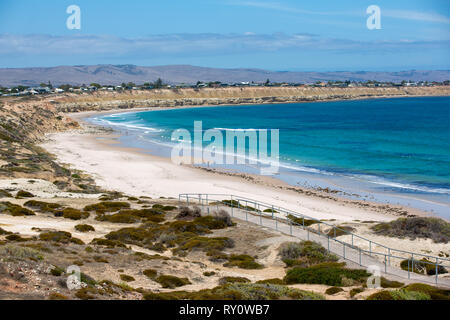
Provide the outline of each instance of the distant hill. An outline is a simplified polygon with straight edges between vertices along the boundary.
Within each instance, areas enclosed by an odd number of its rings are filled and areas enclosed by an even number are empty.
[[[159,78],[168,83],[177,84],[183,83],[190,84],[200,81],[218,81],[226,83],[231,83],[245,81],[263,82],[269,79],[274,82],[312,83],[316,81],[341,80],[362,81],[373,80],[399,82],[403,80],[422,81],[442,81],[450,79],[450,70],[435,71],[425,70],[421,71],[381,72],[345,72],[279,72],[256,69],[226,69],[199,67],[187,65],[177,65],[146,67],[131,65],[93,65],[91,66],[63,66],[44,68],[0,68],[0,86],[13,86],[18,85],[35,86],[41,83],[51,81],[53,85],[67,84],[78,85],[95,83],[116,85],[125,82],[132,82],[139,84],[146,82],[152,82]]]

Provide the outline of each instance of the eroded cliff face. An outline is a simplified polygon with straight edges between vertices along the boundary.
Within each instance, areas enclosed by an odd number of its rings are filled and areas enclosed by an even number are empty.
[[[405,87],[393,88],[328,88],[292,87],[270,88],[264,87],[250,88],[226,88],[214,89],[210,88],[200,89],[168,89],[148,91],[102,92],[87,94],[67,94],[54,99],[55,106],[59,111],[66,112],[97,111],[115,109],[121,109],[155,107],[167,107],[213,105],[260,104],[305,102],[356,99],[383,97],[422,96],[450,96],[450,87],[446,86],[436,87],[415,87],[409,88]]]

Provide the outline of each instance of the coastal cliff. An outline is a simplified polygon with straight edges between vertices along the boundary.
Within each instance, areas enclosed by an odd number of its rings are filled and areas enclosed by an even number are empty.
[[[59,111],[66,112],[97,111],[115,109],[121,109],[155,107],[174,107],[187,106],[256,104],[292,103],[322,101],[345,100],[390,97],[445,96],[450,95],[450,87],[445,86],[429,87],[370,88],[332,88],[310,87],[284,87],[268,88],[264,87],[232,88],[178,89],[166,89],[147,91],[101,92],[86,94],[67,94],[54,99],[54,104]]]

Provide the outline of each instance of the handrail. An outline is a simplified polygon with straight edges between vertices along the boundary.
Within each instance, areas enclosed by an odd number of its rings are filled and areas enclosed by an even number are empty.
[[[351,243],[349,243],[336,239],[336,235],[332,240],[343,245],[344,249],[344,259],[345,257],[345,247],[359,250],[359,254],[363,253],[376,256],[380,255],[385,257],[385,270],[387,267],[387,263],[391,264],[391,259],[407,259],[394,254],[395,253],[405,254],[411,256],[408,260],[408,278],[410,275],[410,260],[412,265],[412,271],[414,271],[414,264],[429,264],[435,266],[436,284],[438,280],[438,267],[445,267],[441,264],[445,262],[450,262],[450,259],[414,252],[392,248],[363,237],[341,228],[333,224],[328,223],[319,219],[307,216],[291,210],[257,200],[252,199],[235,195],[225,194],[184,193],[186,194],[179,194],[179,200],[181,204],[181,198],[186,198],[188,205],[190,199],[199,201],[203,207],[204,196],[209,207],[209,201],[217,202],[227,207],[236,208],[253,213],[259,213],[260,217],[270,218],[276,220],[285,218],[291,227],[294,225],[301,227],[309,233],[311,231],[330,240],[330,235],[321,232],[320,225],[324,225],[331,228],[330,231],[334,230],[335,236],[337,230],[352,237]],[[369,251],[354,245],[354,239],[359,239],[368,242]],[[318,230],[314,230],[309,226],[305,226],[305,219],[314,221],[318,225]],[[377,252],[372,250],[372,246],[386,249],[388,253]],[[288,214],[300,219],[303,219],[303,223],[298,223],[289,218]],[[213,198],[216,197],[223,197],[229,198],[218,200]],[[428,261],[419,260],[416,258],[426,258]],[[262,208],[270,209],[270,211],[259,210]],[[283,216],[275,216],[275,213],[281,214]],[[432,259],[436,262],[432,262],[427,259]],[[230,203],[223,202],[225,200],[230,201]],[[245,203],[245,206],[241,205],[241,203]],[[251,203],[254,207],[249,206]]]

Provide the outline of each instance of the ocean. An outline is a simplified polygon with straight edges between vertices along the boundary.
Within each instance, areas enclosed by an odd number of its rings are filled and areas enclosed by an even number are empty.
[[[326,188],[339,191],[342,196],[388,203],[406,205],[433,212],[450,219],[450,97],[424,97],[420,98],[399,98],[307,103],[209,107],[122,113],[90,117],[88,121],[113,128],[122,133],[119,140],[125,147],[140,147],[143,151],[168,157],[171,149],[177,142],[172,139],[173,130],[183,128],[193,133],[194,121],[202,121],[203,130],[216,129],[222,132],[244,129],[279,129],[279,148],[280,172],[276,177],[293,185]],[[257,166],[249,165],[216,165],[221,168],[258,174]]]

